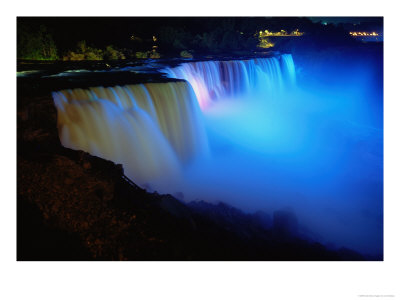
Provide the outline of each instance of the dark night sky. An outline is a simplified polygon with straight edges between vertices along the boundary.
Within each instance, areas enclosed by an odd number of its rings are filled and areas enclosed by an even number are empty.
[[[226,18],[222,17],[215,18],[211,17],[43,17],[30,17],[28,18],[17,18],[17,24],[21,21],[28,22],[37,26],[44,24],[53,35],[54,40],[61,50],[70,49],[80,40],[86,40],[89,45],[92,44],[98,47],[104,47],[108,45],[115,45],[121,47],[129,47],[131,33],[146,39],[151,39],[152,35],[156,35],[160,27],[169,26],[174,26],[179,28],[188,29],[193,33],[208,32],[221,25]],[[350,24],[364,22],[373,24],[372,29],[380,32],[379,27],[382,29],[382,18],[372,17],[310,17],[305,24],[306,17],[301,19],[293,17],[257,17],[243,18],[237,17],[236,22],[242,24],[241,28],[248,23],[250,19],[263,27],[274,30],[278,30],[283,28],[289,31],[293,30],[296,25],[301,23],[306,27],[308,22],[312,24],[309,20],[316,22],[338,23],[349,22]],[[307,28],[299,28],[302,30],[307,30]],[[250,31],[255,30],[252,27]]]
[[[380,21],[380,17],[310,17],[311,20],[315,22],[319,22],[319,21],[323,22],[336,24],[341,23],[349,23],[358,24],[362,22],[375,22]]]

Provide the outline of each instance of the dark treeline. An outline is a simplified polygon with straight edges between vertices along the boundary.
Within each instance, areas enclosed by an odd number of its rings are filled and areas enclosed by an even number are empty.
[[[284,30],[290,32],[297,29],[305,33],[302,37],[288,38],[271,38],[275,46],[272,50],[298,50],[306,47],[328,47],[334,45],[348,44],[354,42],[349,35],[349,24],[325,25],[320,22],[312,22],[309,18],[301,17],[24,17],[17,18],[17,59],[32,59],[92,60],[158,57],[162,55],[180,55],[190,57],[193,53],[198,54],[233,53],[243,51],[255,51],[260,50],[258,32],[263,30],[276,31]],[[377,23],[382,22],[382,18],[377,18]]]

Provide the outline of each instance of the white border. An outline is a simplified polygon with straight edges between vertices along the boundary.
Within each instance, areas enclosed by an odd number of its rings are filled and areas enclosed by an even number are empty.
[[[2,169],[1,176],[2,190],[7,189],[1,200],[1,281],[0,298],[6,299],[191,299],[364,299],[357,295],[394,295],[400,297],[398,285],[399,249],[398,237],[399,187],[399,119],[398,72],[399,43],[397,10],[393,1],[391,5],[381,1],[266,1],[262,2],[251,0],[236,2],[232,1],[220,2],[209,0],[195,1],[119,1],[88,1],[76,0],[60,1],[48,0],[44,1],[7,1],[3,6],[1,22],[1,81],[2,90],[1,105]],[[169,15],[174,16],[225,16],[229,15],[248,16],[384,16],[385,28],[385,152],[384,186],[385,194],[385,262],[378,262],[187,262],[136,262],[74,263],[60,262],[38,263],[16,262],[15,242],[16,148],[15,46],[16,40],[15,30],[16,16],[32,16],[86,16],[90,15],[117,16]]]

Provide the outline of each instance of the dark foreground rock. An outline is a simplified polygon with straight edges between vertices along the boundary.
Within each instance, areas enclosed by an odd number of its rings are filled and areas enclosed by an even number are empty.
[[[350,250],[331,251],[320,244],[307,241],[296,236],[297,221],[293,215],[278,212],[272,217],[264,212],[247,214],[226,204],[210,204],[202,201],[185,204],[172,196],[146,192],[123,175],[123,167],[80,151],[63,148],[58,139],[56,125],[56,112],[50,96],[32,98],[18,98],[17,168],[17,260],[24,260],[363,260],[362,256]]]

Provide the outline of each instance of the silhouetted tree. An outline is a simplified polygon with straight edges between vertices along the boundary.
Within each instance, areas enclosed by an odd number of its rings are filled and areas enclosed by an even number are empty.
[[[30,24],[18,23],[17,30],[17,58],[20,59],[45,60],[53,60],[58,58],[57,52],[57,48],[55,44],[52,36],[44,25],[40,25],[36,31]]]

